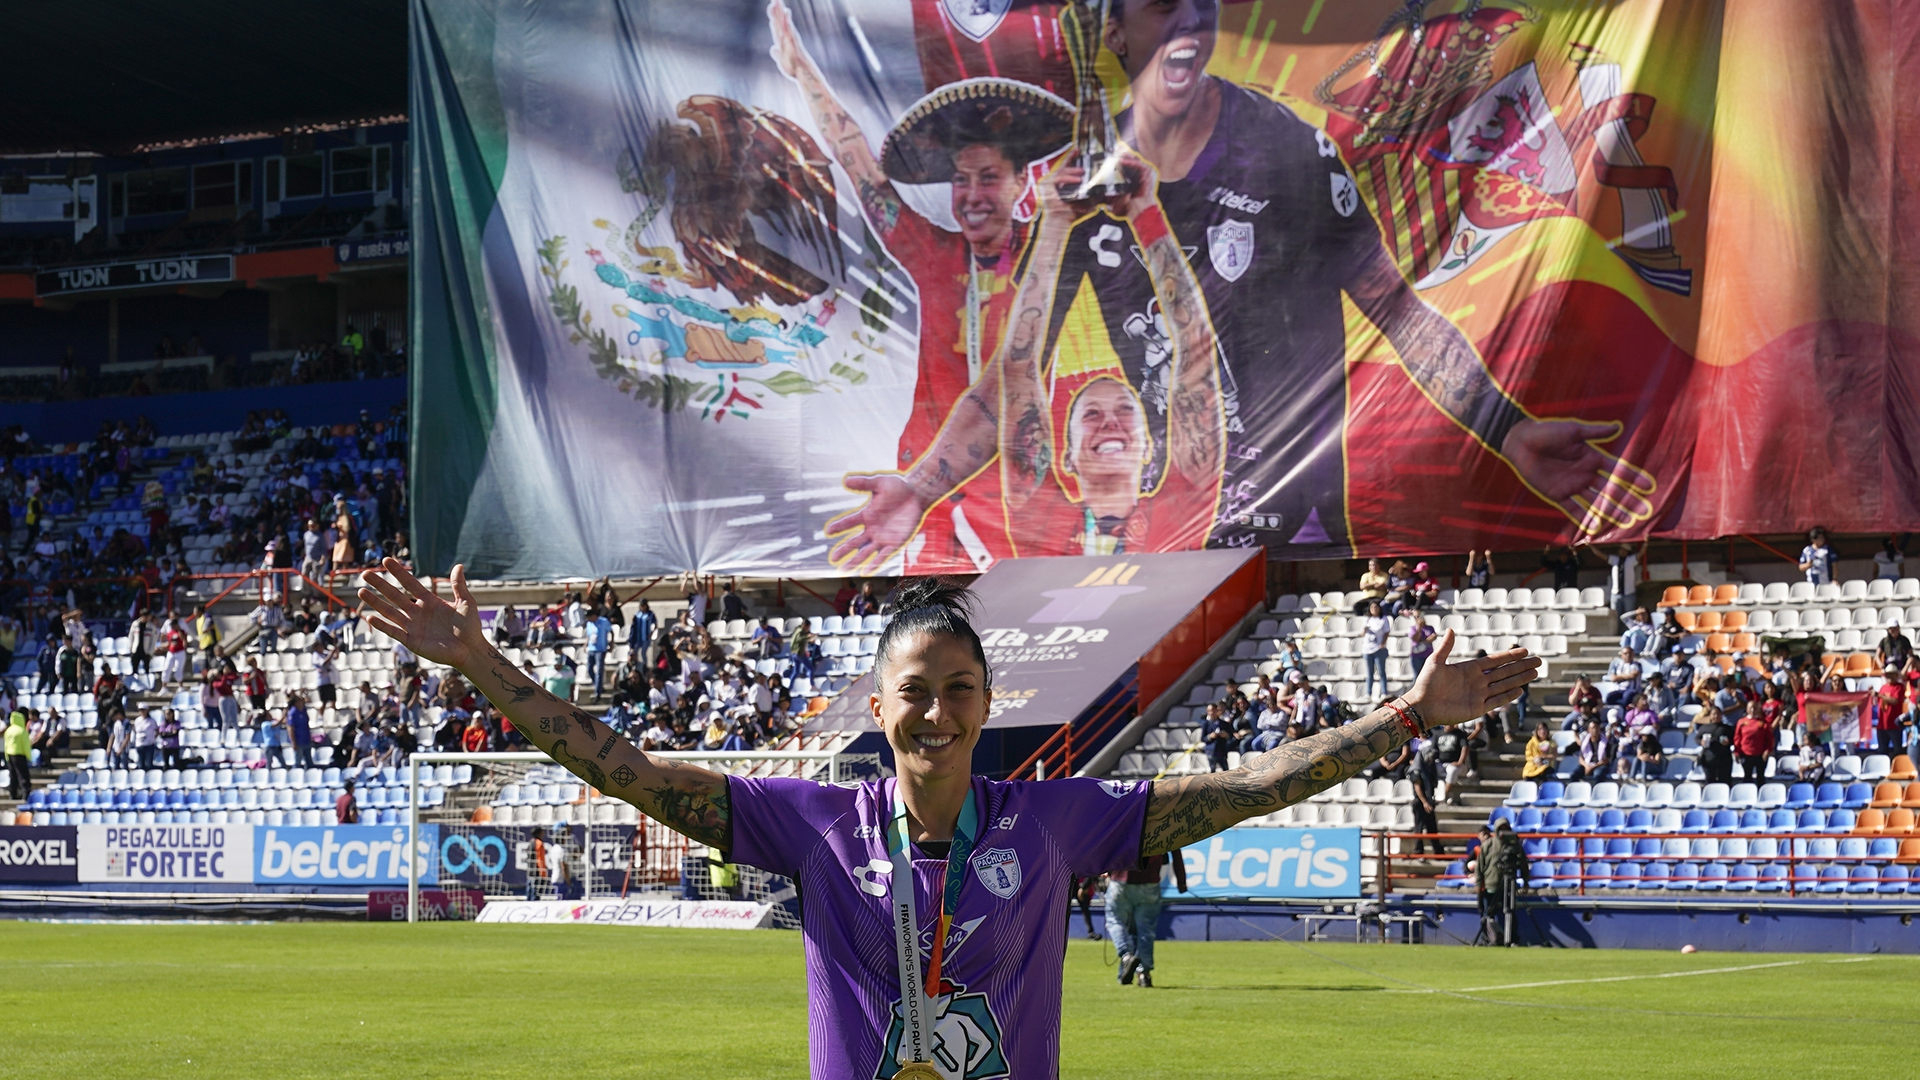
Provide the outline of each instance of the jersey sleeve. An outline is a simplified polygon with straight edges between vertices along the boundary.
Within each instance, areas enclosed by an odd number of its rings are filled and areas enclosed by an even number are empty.
[[[1311,210],[1305,219],[1314,237],[1304,248],[1320,260],[1322,275],[1344,283],[1370,257],[1381,251],[1381,231],[1331,136],[1277,103],[1271,105],[1280,115],[1279,133],[1288,159],[1299,164],[1293,171],[1297,179],[1293,206]]]
[[[729,807],[733,844],[729,860],[790,877],[798,876],[799,868],[837,820],[852,809],[854,796],[850,789],[796,778],[758,778],[729,776]]]
[[[1058,848],[1064,852],[1069,869],[1075,876],[1086,877],[1125,870],[1137,863],[1150,782],[1105,781],[1084,777],[1034,782],[1029,792]]]

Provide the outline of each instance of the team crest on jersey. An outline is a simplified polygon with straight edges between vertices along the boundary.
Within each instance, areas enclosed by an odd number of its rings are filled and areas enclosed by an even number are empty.
[[[997,896],[1003,899],[1010,898],[1020,885],[1021,871],[1017,851],[1004,848],[990,848],[975,854],[970,862],[982,884]]]
[[[1215,271],[1230,282],[1237,281],[1250,266],[1254,251],[1254,231],[1251,223],[1237,220],[1228,220],[1217,226],[1210,226],[1207,231],[1210,258]]]
[[[987,1080],[1008,1075],[1009,1067],[1002,1049],[1001,1027],[984,993],[966,993],[966,986],[942,980],[941,993],[932,999],[933,1022],[931,1062],[945,1080]],[[891,1021],[874,1080],[889,1080],[897,1074],[905,1024],[898,999],[891,1007]]]
[[[1114,780],[1105,780],[1100,782],[1101,788],[1108,794],[1116,799],[1125,798],[1135,790],[1135,783],[1130,781]]]
[[[942,0],[942,4],[949,19],[960,32],[975,42],[981,42],[998,27],[1009,10],[1012,0]]]
[[[1359,198],[1355,184],[1349,176],[1342,172],[1330,174],[1331,199],[1334,209],[1344,217],[1350,217],[1357,207]]]

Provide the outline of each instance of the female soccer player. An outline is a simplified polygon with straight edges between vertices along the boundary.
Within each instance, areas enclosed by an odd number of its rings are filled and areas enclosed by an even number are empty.
[[[897,777],[842,787],[798,779],[733,777],[646,754],[589,715],[546,693],[488,642],[461,566],[453,568],[450,604],[390,558],[360,592],[375,626],[429,660],[456,667],[510,717],[516,729],[582,778],[729,858],[795,879],[802,893],[809,988],[811,1075],[838,1080],[1056,1076],[1069,880],[1133,866],[1139,853],[1174,850],[1335,785],[1432,726],[1463,722],[1513,701],[1539,665],[1521,649],[1449,666],[1450,631],[1409,693],[1354,723],[1266,752],[1233,770],[1151,783],[1074,778],[1040,782],[1002,782],[971,775],[971,754],[990,711],[991,677],[963,588],[932,578],[905,583],[876,651],[871,710],[895,754]]]

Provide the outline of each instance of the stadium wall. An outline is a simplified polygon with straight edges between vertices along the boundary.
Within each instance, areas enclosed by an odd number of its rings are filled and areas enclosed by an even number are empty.
[[[93,438],[102,420],[133,420],[143,415],[149,417],[160,435],[184,434],[241,427],[249,410],[284,409],[295,426],[341,423],[354,419],[362,408],[372,410],[376,417],[383,416],[391,406],[407,401],[407,379],[399,378],[254,388],[185,394],[107,398],[52,402],[0,404],[0,426],[20,424],[39,441],[50,443],[76,442]]]

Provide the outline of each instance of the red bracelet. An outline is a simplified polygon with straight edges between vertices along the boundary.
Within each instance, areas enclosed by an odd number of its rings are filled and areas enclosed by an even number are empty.
[[[1161,206],[1155,204],[1137,214],[1132,222],[1134,232],[1143,250],[1151,246],[1157,241],[1170,235],[1170,231],[1167,224]]]
[[[1416,739],[1422,736],[1423,732],[1414,719],[1397,703],[1397,699],[1390,699],[1386,704],[1389,709],[1393,711],[1409,730],[1411,737]]]

